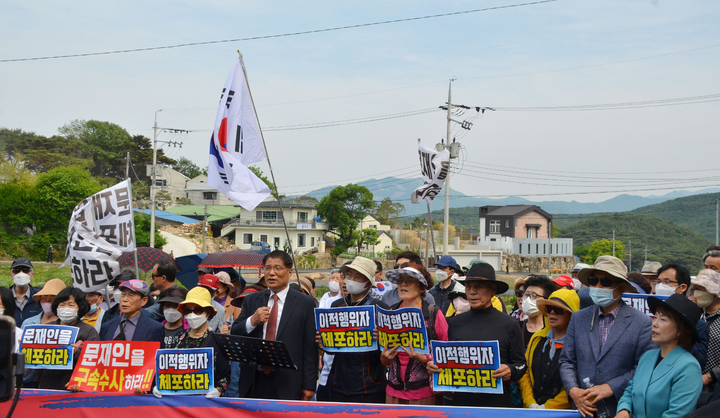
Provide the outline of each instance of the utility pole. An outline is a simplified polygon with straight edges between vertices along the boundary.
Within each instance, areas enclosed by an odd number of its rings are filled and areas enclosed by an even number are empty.
[[[612,247],[612,254],[614,258],[615,256],[615,231],[613,230]]]
[[[647,258],[648,248],[646,244],[645,251],[645,258],[644,262],[646,263],[647,262]]]
[[[629,273],[633,272],[632,271],[632,250],[631,241],[630,239],[628,243],[629,253]]]
[[[445,182],[444,220],[443,231],[443,255],[449,255],[449,250],[448,242],[449,238],[449,212],[450,180],[450,167],[448,167],[448,172]],[[451,115],[452,104],[451,95],[451,88],[453,79],[450,79],[449,84],[447,110],[447,125],[446,146],[450,147],[451,128],[452,128],[451,124],[452,120]]]
[[[203,232],[203,253],[206,253],[206,247],[207,227],[207,217],[208,205],[204,205],[204,211]]]
[[[155,112],[154,132],[153,145],[153,154],[152,177],[152,183],[150,188],[152,209],[151,207],[150,243],[149,247],[154,248],[155,244],[155,221],[156,199],[155,187],[156,185],[156,173],[157,151],[157,113],[163,110],[161,109]]]
[[[551,243],[552,235],[552,220],[550,220],[548,224],[548,251],[547,255],[548,259],[548,271],[550,275],[552,271],[551,268],[551,262],[552,242]]]
[[[130,158],[130,154],[131,153],[127,152],[126,159],[126,166],[125,175],[126,179],[129,179],[129,174]]]
[[[720,244],[720,199],[716,199],[716,246]]]

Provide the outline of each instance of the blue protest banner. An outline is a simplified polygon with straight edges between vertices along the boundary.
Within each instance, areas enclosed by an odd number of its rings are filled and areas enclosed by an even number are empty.
[[[182,349],[159,349],[156,353],[156,363],[157,387],[161,394],[166,395],[206,394],[214,388],[214,351],[212,347],[204,348]]]
[[[73,361],[74,349],[72,346],[76,341],[79,328],[59,325],[28,325],[23,328],[23,332],[20,342],[20,352],[24,354],[25,360],[25,367],[32,369],[62,369],[69,370],[73,369]]]
[[[653,319],[654,316],[650,310],[647,301],[647,297],[652,296],[662,300],[666,300],[669,296],[664,296],[643,294],[625,293],[622,297],[623,301],[628,305],[644,313]]]
[[[378,345],[384,350],[386,342],[389,350],[395,347],[404,347],[409,349],[411,345],[415,352],[426,354],[430,353],[425,322],[421,309],[416,307],[402,308],[394,310],[387,310],[377,306]]]
[[[374,306],[358,306],[354,307],[344,307],[323,309],[315,308],[316,328],[320,334],[322,347],[327,353],[348,352],[363,352],[376,350],[378,346],[373,334],[375,326],[375,311]]]
[[[439,373],[433,373],[433,383],[435,391],[448,391],[482,393],[503,394],[502,379],[492,377],[492,372],[500,367],[499,341],[455,341],[451,342],[431,341],[434,363],[441,369]]]

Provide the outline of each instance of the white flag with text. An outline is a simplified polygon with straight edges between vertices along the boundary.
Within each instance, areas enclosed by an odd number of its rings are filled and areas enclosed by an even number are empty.
[[[438,151],[428,148],[418,142],[418,149],[422,175],[424,180],[424,185],[418,188],[411,194],[411,203],[418,203],[423,199],[430,204],[434,198],[441,190],[447,177],[450,163],[450,155],[448,150]]]

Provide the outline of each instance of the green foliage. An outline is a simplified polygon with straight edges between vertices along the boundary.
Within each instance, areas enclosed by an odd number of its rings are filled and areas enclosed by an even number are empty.
[[[659,204],[651,205],[635,209],[630,213],[646,214],[661,219],[665,220],[690,229],[704,236],[709,242],[715,242],[716,226],[716,213],[715,202],[720,197],[720,193],[709,193],[705,194],[696,195],[670,200]]]
[[[316,206],[319,202],[316,197],[308,196],[290,196],[283,199],[283,204],[294,204],[308,206]]]
[[[379,244],[378,235],[379,237],[378,230],[371,228],[367,228],[365,229],[353,231],[353,240],[358,250],[359,251],[364,244],[371,246]]]
[[[613,255],[613,240],[602,239],[600,240],[596,240],[591,243],[585,257],[582,261],[589,264],[593,264],[598,257],[604,255]],[[615,240],[615,256],[621,260],[625,259],[624,245],[621,241]]]
[[[353,246],[354,239],[353,233],[356,229],[359,222],[367,215],[374,205],[372,193],[365,187],[354,184],[349,184],[346,186],[339,186],[333,189],[328,195],[324,197],[317,206],[319,216],[327,221],[329,225],[329,229],[337,234],[336,242],[336,246],[332,253],[337,255],[347,250],[347,247]],[[342,247],[343,251],[339,251]]]
[[[191,161],[185,157],[181,157],[172,167],[174,169],[187,177],[191,179],[196,177],[200,175],[207,175],[207,168],[202,169]]]
[[[405,206],[398,202],[393,202],[389,197],[385,197],[381,202],[377,204],[373,211],[373,214],[381,224],[390,225],[394,226],[399,223],[399,218],[403,216],[405,212]]]
[[[272,196],[278,199],[277,189],[271,180],[266,177],[263,172],[259,167],[251,165],[247,167],[270,188]],[[284,200],[286,196],[282,195],[278,197]]]
[[[298,268],[303,269],[316,269],[318,265],[317,260],[315,255],[311,253],[299,256],[297,259]]]
[[[626,243],[626,253],[632,253],[632,266],[631,271],[640,271],[645,257],[644,251],[646,244],[648,249],[647,259],[664,263],[674,262],[689,268],[694,274],[702,267],[701,258],[707,248],[712,244],[702,236],[693,231],[670,222],[646,215],[627,213],[598,215],[561,229],[558,237],[573,238],[575,247],[582,246],[589,246],[595,240],[612,238],[612,230],[616,231],[616,239]]]
[[[134,217],[136,240],[136,245],[139,247],[150,245],[150,216],[142,213],[135,213]],[[155,248],[162,248],[166,244],[166,240],[162,236],[156,228],[155,237]]]

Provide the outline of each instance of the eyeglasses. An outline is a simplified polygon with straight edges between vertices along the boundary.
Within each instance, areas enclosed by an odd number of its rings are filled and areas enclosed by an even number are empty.
[[[267,266],[267,264],[264,268],[264,271],[267,272],[275,271],[276,272],[281,272],[287,269],[286,268],[286,267],[280,265],[274,266]]]
[[[345,279],[356,280],[368,280],[366,277],[358,273],[348,273],[350,272],[343,274],[343,278]]]
[[[567,312],[565,309],[558,307],[550,305],[546,305],[545,308],[546,313],[551,314],[562,315],[566,312]]]
[[[13,274],[17,274],[21,272],[28,274],[31,272],[32,272],[32,268],[31,268],[23,266],[19,267],[16,267],[11,270]]]
[[[526,292],[523,296],[534,300],[539,299],[544,299],[544,296],[540,295],[541,294]]]
[[[679,283],[676,281],[672,281],[668,279],[662,280],[662,281],[657,279],[653,281],[654,285],[655,283],[656,285],[661,283],[667,286],[674,284],[676,285]]]
[[[600,282],[601,286],[606,288],[613,287],[616,285],[617,281],[614,280],[610,278],[604,277],[602,278],[598,278],[594,276],[590,276],[587,280],[589,285],[594,287],[595,286]]]
[[[520,298],[524,296],[524,291],[520,290],[516,290],[518,291],[515,291],[515,296],[518,298]]]
[[[188,315],[191,313],[195,313],[193,314],[199,315],[203,314],[205,312],[205,308],[198,305],[191,309],[188,305],[184,306],[183,305],[182,312],[184,315]]]

